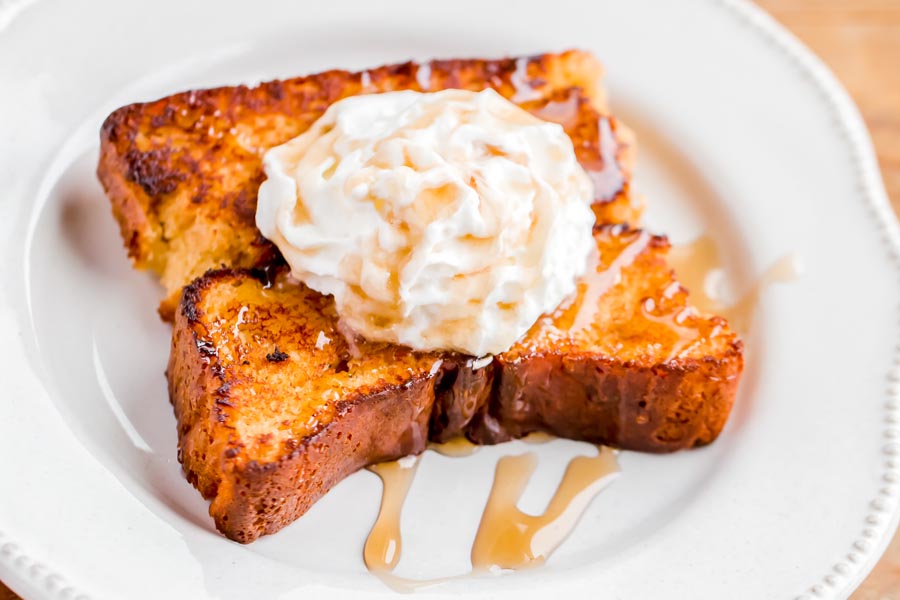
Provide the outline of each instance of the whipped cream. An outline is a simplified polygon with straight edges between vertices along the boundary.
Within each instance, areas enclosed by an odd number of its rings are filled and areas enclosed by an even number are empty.
[[[267,180],[260,186],[256,219],[260,232],[278,246],[297,278],[319,292],[333,295],[340,319],[368,340],[402,343],[418,350],[453,350],[477,356],[503,352],[523,336],[542,314],[551,311],[571,295],[593,249],[592,183],[575,158],[573,145],[561,126],[537,119],[490,89],[479,93],[450,89],[434,93],[404,91],[349,97],[333,104],[309,130],[294,139],[267,152],[263,162]]]

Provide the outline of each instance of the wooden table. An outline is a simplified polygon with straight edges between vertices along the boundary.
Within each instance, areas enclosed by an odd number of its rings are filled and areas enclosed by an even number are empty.
[[[896,212],[900,213],[900,0],[758,0],[760,4],[808,45],[830,66],[857,102],[866,120],[874,140],[886,186]],[[870,576],[853,596],[853,600],[900,600],[900,535],[898,535],[881,561]],[[17,596],[0,583],[0,600],[15,600]]]

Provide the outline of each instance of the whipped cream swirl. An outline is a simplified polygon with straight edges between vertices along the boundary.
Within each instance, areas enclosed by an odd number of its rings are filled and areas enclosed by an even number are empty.
[[[561,126],[538,119],[491,90],[479,92],[448,90],[434,93],[403,91],[350,97],[334,103],[307,132],[265,153],[264,166],[267,179],[260,188],[256,218],[260,231],[278,246],[297,278],[315,290],[333,295],[340,318],[365,339],[404,344],[418,350],[451,350],[477,356],[503,352],[523,336],[542,314],[553,310],[573,292],[595,246],[592,235],[592,183],[576,160],[572,143]]]

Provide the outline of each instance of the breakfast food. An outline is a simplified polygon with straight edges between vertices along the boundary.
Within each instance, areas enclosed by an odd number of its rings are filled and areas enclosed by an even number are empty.
[[[366,341],[341,331],[332,299],[289,281],[286,271],[212,271],[186,288],[178,313],[168,371],[170,391],[178,423],[180,456],[189,480],[212,502],[210,511],[220,532],[246,543],[291,523],[342,478],[367,465],[422,452],[428,441],[444,441],[462,435],[482,444],[498,443],[536,431],[646,452],[668,452],[709,443],[719,434],[729,414],[742,366],[741,343],[722,318],[694,314],[665,260],[667,240],[621,226],[598,226],[594,234],[601,257],[576,297],[545,318],[507,352],[482,360],[454,353],[420,353],[398,345]]]
[[[340,320],[368,340],[398,343],[420,350],[453,350],[476,356],[503,352],[524,335],[540,315],[552,311],[573,292],[595,245],[591,234],[593,185],[576,159],[570,138],[560,125],[539,119],[488,89],[481,92],[449,90],[428,94],[406,91],[346,98],[332,105],[310,130],[266,153],[263,163],[267,178],[260,188],[256,222],[263,235],[277,246],[291,268],[292,275],[316,291],[333,296]]]
[[[113,112],[102,126],[98,176],[109,197],[130,257],[138,268],[156,272],[167,292],[159,311],[170,321],[183,286],[209,269],[224,265],[249,268],[266,264],[277,258],[277,252],[255,226],[257,191],[264,178],[261,161],[264,152],[297,136],[311,126],[333,102],[352,95],[400,90],[436,91],[453,88],[474,90],[493,89],[542,119],[561,123],[573,141],[577,158],[593,181],[599,222],[637,222],[641,203],[631,194],[629,184],[633,161],[632,133],[607,114],[605,97],[600,86],[601,68],[594,57],[584,52],[572,51],[526,58],[491,60],[440,60],[392,65],[355,73],[336,70],[305,77],[264,83],[252,88],[241,86],[186,92],[152,102],[128,105]]]
[[[191,92],[116,110],[102,127],[99,173],[135,265],[158,273],[166,291],[160,314],[175,323],[167,378],[178,424],[179,456],[188,478],[208,500],[217,527],[230,538],[246,543],[293,522],[343,477],[367,465],[421,452],[429,440],[440,442],[463,436],[478,444],[499,443],[538,431],[638,451],[669,452],[710,443],[719,435],[730,412],[742,367],[742,345],[724,319],[694,310],[666,262],[667,240],[630,227],[641,213],[629,187],[634,151],[630,132],[607,114],[596,61],[582,52],[515,59],[437,61],[390,66],[359,73],[336,71],[263,85]],[[445,100],[440,118],[463,114],[471,105],[517,122],[516,135],[533,135],[536,146],[521,147],[502,138],[503,124],[482,122],[483,131],[466,130],[484,156],[457,149],[441,137],[381,124],[386,139],[402,135],[408,156],[392,147],[378,158],[378,146],[338,119],[353,109],[387,111],[395,121],[418,102],[429,111]],[[401,269],[420,248],[426,260],[436,251],[421,230],[433,223],[454,229],[454,236],[433,238],[450,249],[437,269],[413,281],[449,294],[427,296],[425,317],[403,322],[424,304],[397,291],[404,283]],[[474,222],[426,209],[430,199],[444,207],[470,200],[481,210],[493,204],[497,222],[461,246]],[[454,186],[438,198],[417,183],[438,163],[426,154],[440,148],[439,162],[459,150],[465,159],[433,171]],[[452,287],[474,273],[491,275],[472,289]],[[378,160],[354,163],[353,148],[364,148]],[[508,187],[510,163],[518,161],[519,188]],[[325,140],[325,155],[309,155],[315,140]],[[542,152],[553,152],[555,169],[540,165]],[[455,258],[470,250],[473,266],[460,267]],[[524,205],[529,219],[523,228],[513,213]],[[553,235],[536,234],[548,222],[560,225]],[[380,97],[343,98],[375,92],[398,92]],[[505,234],[516,243],[492,245],[492,240]],[[492,326],[507,315],[515,326]],[[499,276],[503,268],[516,269],[516,277]],[[401,195],[414,205],[393,206]],[[398,255],[373,253],[399,247]],[[555,292],[536,294],[543,284]],[[431,327],[450,333],[431,336]]]

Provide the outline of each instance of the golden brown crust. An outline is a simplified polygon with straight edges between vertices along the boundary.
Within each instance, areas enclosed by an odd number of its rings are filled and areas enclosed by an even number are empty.
[[[411,62],[354,73],[336,70],[282,81],[267,82],[252,88],[237,86],[185,92],[151,102],[128,105],[111,113],[102,126],[98,176],[110,199],[128,252],[137,267],[157,272],[168,294],[160,309],[164,318],[171,319],[181,288],[206,270],[219,267],[254,268],[276,259],[277,252],[259,233],[254,224],[257,189],[264,177],[261,167],[262,152],[303,132],[336,100],[354,94],[405,89],[419,90],[427,80],[429,91],[453,87],[477,90],[491,87],[531,111],[564,124],[573,139],[579,159],[607,175],[603,181],[612,190],[600,191],[595,209],[602,222],[635,222],[641,207],[630,198],[628,186],[633,162],[633,141],[623,126],[606,117],[606,104],[600,87],[601,69],[595,58],[586,52],[570,51],[526,58],[441,60],[421,65]],[[601,127],[609,126],[607,145],[603,146]]]
[[[592,300],[578,307],[578,297],[541,321],[513,348],[477,370],[471,357],[441,353],[419,353],[397,346],[344,338],[330,299],[288,281],[284,269],[262,272],[224,270],[209,273],[187,286],[176,318],[168,376],[179,429],[179,454],[189,480],[212,502],[210,511],[220,531],[243,543],[277,530],[300,516],[335,483],[363,466],[423,451],[427,440],[443,441],[462,434],[479,443],[495,443],[537,431],[640,451],[669,452],[711,442],[721,431],[732,405],[742,366],[741,342],[720,317],[699,315],[687,307],[687,293],[676,282],[664,259],[669,246],[667,240],[623,227],[603,226],[594,231],[603,260],[597,266],[598,278],[579,294]],[[579,324],[578,313],[589,308],[587,324]]]
[[[568,356],[552,352],[533,356],[523,361],[508,362],[500,356],[494,372],[501,384],[488,406],[470,426],[467,433],[471,440],[480,444],[494,444],[522,437],[534,431],[550,432],[559,437],[612,445],[626,449],[647,452],[668,452],[711,443],[723,428],[731,409],[742,367],[741,346],[736,343],[726,356],[693,358],[647,366],[590,356]]]
[[[334,421],[318,433],[303,440],[300,445],[273,462],[226,462],[226,474],[213,497],[210,512],[220,530],[239,542],[250,542],[260,535],[274,533],[307,511],[312,504],[347,475],[371,463],[422,452],[427,441],[428,408],[432,402],[430,381],[420,379],[411,381],[400,389],[391,389],[339,403]],[[369,429],[375,427],[378,435],[369,434]]]
[[[245,543],[285,526],[307,510],[323,494],[344,477],[366,465],[424,451],[436,401],[461,406],[459,399],[490,390],[474,372],[467,375],[465,389],[445,385],[459,373],[458,357],[413,353],[403,347],[343,339],[329,300],[300,286],[285,283],[283,271],[272,284],[264,272],[220,270],[204,275],[186,288],[176,318],[167,377],[179,431],[179,456],[189,481],[211,502],[210,511],[219,529],[231,538]],[[475,406],[482,406],[485,400],[476,397]]]

